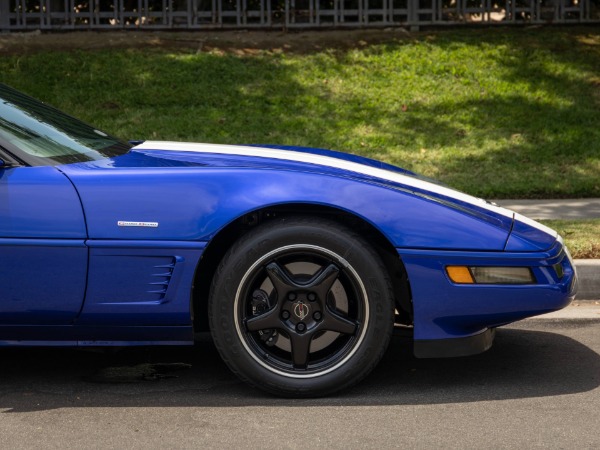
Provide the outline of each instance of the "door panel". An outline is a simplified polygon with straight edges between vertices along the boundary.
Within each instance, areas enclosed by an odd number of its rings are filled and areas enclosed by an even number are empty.
[[[80,201],[74,188],[68,179],[53,167],[20,167],[0,170],[0,324],[71,324],[81,309],[84,297],[87,271],[87,248],[84,243],[86,236],[85,223]]]

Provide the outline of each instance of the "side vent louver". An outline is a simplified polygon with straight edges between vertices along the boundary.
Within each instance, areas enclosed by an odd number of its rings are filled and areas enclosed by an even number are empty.
[[[152,290],[147,291],[148,293],[156,295],[158,300],[161,300],[165,298],[169,284],[173,275],[173,271],[176,263],[175,258],[173,258],[170,264],[158,265],[154,267],[158,273],[151,274],[155,281],[148,283],[152,286]]]

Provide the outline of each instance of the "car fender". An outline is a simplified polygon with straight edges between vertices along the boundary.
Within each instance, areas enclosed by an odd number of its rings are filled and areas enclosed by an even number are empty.
[[[377,182],[333,174],[292,170],[251,168],[143,168],[129,169],[97,168],[93,170],[77,164],[60,168],[72,181],[80,195],[85,215],[90,240],[158,240],[209,241],[228,224],[245,214],[275,205],[290,204],[307,204],[328,206],[355,214],[375,227],[397,248],[427,248],[461,250],[502,250],[507,240],[511,221],[502,220],[434,197]]]

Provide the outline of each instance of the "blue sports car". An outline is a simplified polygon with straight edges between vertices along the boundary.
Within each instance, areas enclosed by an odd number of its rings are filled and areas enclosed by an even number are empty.
[[[361,157],[320,149],[271,146],[234,146],[151,141],[126,143],[6,86],[0,87],[0,344],[6,346],[85,346],[192,345],[196,332],[209,330],[224,361],[243,381],[282,396],[322,396],[353,385],[367,375],[382,357],[395,327],[412,331],[416,357],[464,356],[488,350],[498,326],[565,307],[575,297],[576,277],[571,258],[560,237],[552,230],[511,211],[454,190],[403,169]]]

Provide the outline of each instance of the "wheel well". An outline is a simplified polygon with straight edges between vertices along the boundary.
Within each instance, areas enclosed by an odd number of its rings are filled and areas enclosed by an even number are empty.
[[[327,218],[344,226],[360,232],[379,254],[388,270],[394,287],[396,308],[397,312],[396,322],[407,325],[412,324],[412,298],[407,274],[397,252],[390,242],[372,225],[360,218],[347,212],[326,206],[299,204],[287,204],[257,210],[242,217],[229,224],[218,233],[210,242],[204,252],[196,270],[192,300],[192,307],[195,331],[208,331],[208,299],[213,277],[220,262],[226,252],[234,243],[238,239],[253,228],[269,220],[287,215],[301,215]]]

